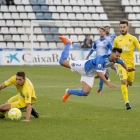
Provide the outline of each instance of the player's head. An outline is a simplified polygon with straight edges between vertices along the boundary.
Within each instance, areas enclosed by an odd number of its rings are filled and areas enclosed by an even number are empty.
[[[104,27],[100,27],[99,30],[99,32],[100,38],[104,38],[106,33],[105,30],[105,28]]]
[[[16,75],[16,82],[17,86],[22,86],[24,84],[25,80],[25,73],[22,71],[18,71]]]
[[[120,23],[120,32],[122,35],[126,35],[127,34],[129,29],[128,25],[128,21],[126,20],[121,20]]]
[[[109,59],[115,63],[120,57],[122,52],[122,49],[117,47],[114,47],[112,50],[110,57],[112,59]]]
[[[87,35],[86,38],[89,39],[90,39],[90,35]]]
[[[108,26],[103,27],[105,28],[105,31],[108,36],[110,33],[110,27]]]

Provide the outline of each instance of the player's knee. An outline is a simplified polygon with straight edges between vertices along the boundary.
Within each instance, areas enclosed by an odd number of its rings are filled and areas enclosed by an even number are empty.
[[[0,111],[5,111],[5,107],[4,104],[0,106]]]
[[[90,92],[90,90],[83,90],[83,92],[85,93],[85,97],[86,95],[87,97]]]
[[[132,83],[128,83],[129,86],[132,86]]]

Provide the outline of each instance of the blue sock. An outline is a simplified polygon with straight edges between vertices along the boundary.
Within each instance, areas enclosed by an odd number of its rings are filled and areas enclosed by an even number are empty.
[[[65,59],[66,61],[69,55],[69,52],[71,44],[69,42],[65,44],[65,47],[61,55],[61,57],[59,61],[60,64],[60,66]]]
[[[107,75],[109,79],[109,70],[107,70]]]
[[[88,94],[84,93],[85,92],[81,89],[77,89],[73,90],[69,90],[68,93],[69,94],[71,95],[72,94],[79,96],[88,96]]]
[[[100,79],[99,84],[99,90],[103,91],[102,90],[104,82]]]

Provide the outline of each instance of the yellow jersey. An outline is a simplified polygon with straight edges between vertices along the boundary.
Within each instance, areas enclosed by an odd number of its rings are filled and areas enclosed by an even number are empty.
[[[134,59],[133,55],[135,47],[139,50],[139,54],[140,52],[140,46],[138,41],[137,38],[129,34],[125,34],[127,35],[121,35],[114,39],[113,46],[113,47],[117,47],[122,48],[122,53],[120,58],[124,60],[124,61],[130,69],[132,66],[133,68],[135,67],[134,63]]]
[[[16,76],[14,76],[9,79],[10,80],[5,81],[5,85],[8,86],[12,84],[14,84],[15,85],[19,95],[20,95],[21,98],[19,99],[21,99],[26,103],[34,103],[36,101],[36,97],[33,85],[29,79],[27,77],[23,85],[21,86],[17,86],[16,81]]]

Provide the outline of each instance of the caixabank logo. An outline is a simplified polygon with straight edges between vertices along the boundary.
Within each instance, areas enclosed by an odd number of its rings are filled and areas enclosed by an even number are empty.
[[[18,58],[17,57],[17,53],[13,54],[8,54],[10,55],[5,57],[8,58],[7,63],[12,63],[13,61],[14,60],[18,62],[20,62]]]

